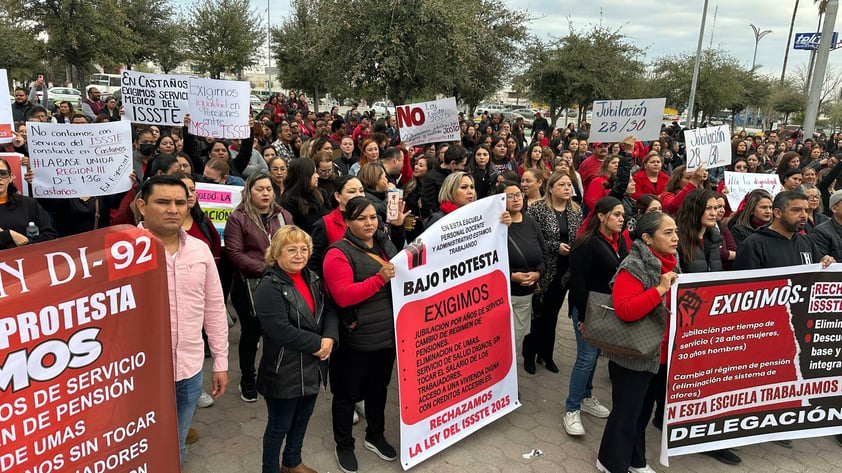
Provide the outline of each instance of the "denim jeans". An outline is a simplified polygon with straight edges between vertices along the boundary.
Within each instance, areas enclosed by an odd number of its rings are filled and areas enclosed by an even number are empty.
[[[183,465],[186,438],[198,400],[202,392],[203,373],[200,371],[191,378],[175,381],[176,402],[180,459],[181,465]]]
[[[317,394],[288,399],[264,398],[267,405],[268,413],[267,423],[263,439],[262,473],[276,473],[280,472],[279,457],[280,451],[285,437],[286,442],[281,463],[285,466],[292,468],[302,463],[301,452],[303,441],[310,418],[313,412]]]
[[[571,308],[571,316],[577,344],[577,354],[571,374],[568,395],[566,402],[566,412],[573,412],[579,410],[582,400],[592,396],[592,383],[599,354],[599,349],[587,343],[582,339],[582,335],[578,327],[579,319],[577,308]]]

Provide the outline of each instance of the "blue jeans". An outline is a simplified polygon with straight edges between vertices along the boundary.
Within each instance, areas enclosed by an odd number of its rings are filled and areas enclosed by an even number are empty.
[[[571,308],[571,314],[577,345],[577,354],[571,374],[568,395],[566,402],[566,412],[573,412],[579,410],[583,399],[592,397],[592,382],[596,367],[599,354],[599,349],[587,343],[582,339],[582,335],[578,327],[579,320],[577,308]]]
[[[176,403],[179,443],[180,459],[181,465],[183,465],[186,438],[195,410],[197,401],[202,392],[203,373],[200,371],[191,378],[175,381]]]
[[[268,418],[263,440],[262,473],[276,473],[280,472],[279,457],[281,447],[286,436],[286,444],[283,452],[282,465],[292,468],[302,463],[301,452],[303,441],[310,418],[313,412],[317,394],[289,399],[280,399],[264,397],[268,410]]]

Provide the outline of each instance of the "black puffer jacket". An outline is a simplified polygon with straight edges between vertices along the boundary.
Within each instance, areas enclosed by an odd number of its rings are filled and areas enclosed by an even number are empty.
[[[263,354],[258,368],[257,383],[258,392],[266,398],[289,399],[318,393],[320,384],[327,384],[327,364],[312,354],[320,350],[322,338],[331,338],[338,342],[338,319],[332,302],[326,297],[320,278],[308,269],[303,269],[301,275],[308,283],[315,305],[315,315],[311,314],[309,306],[294,285],[292,278],[275,265],[264,269],[264,276],[255,290],[254,299],[255,311],[261,325],[264,343]]]
[[[682,273],[699,273],[720,271],[724,270],[720,253],[720,249],[724,243],[718,228],[715,227],[705,232],[702,240],[704,247],[697,247],[692,262],[681,258],[680,262]]]

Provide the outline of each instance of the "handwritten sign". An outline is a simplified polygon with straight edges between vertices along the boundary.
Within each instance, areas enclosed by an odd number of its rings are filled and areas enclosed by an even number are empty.
[[[408,105],[401,105],[396,108],[396,116],[402,142],[412,146],[436,142],[443,142],[458,141],[460,137],[460,131],[456,101],[454,97]]]
[[[242,202],[242,193],[243,187],[237,186],[224,185],[204,183],[196,183],[197,203],[213,224],[220,236],[223,247],[224,245],[224,229],[229,216],[232,212]]]
[[[592,106],[593,120],[589,138],[590,142],[620,142],[631,134],[639,141],[653,140],[659,138],[665,103],[665,98],[643,99],[603,100],[593,102]]]
[[[768,191],[773,199],[782,188],[778,175],[774,174],[750,173],[745,173],[725,171],[725,184],[728,190],[727,198],[731,208],[736,210],[747,194],[756,189],[763,189]]]
[[[176,126],[181,126],[188,102],[188,77],[175,75],[145,73],[129,70],[123,70],[121,76],[121,91],[124,110],[124,119],[136,123]]]
[[[730,164],[732,158],[731,153],[730,130],[727,124],[721,126],[692,129],[684,131],[687,156],[686,171],[693,171],[699,168],[712,169]]]
[[[12,141],[13,137],[13,115],[10,101],[5,99],[0,101],[0,143],[8,143]],[[0,89],[6,92],[4,97],[9,95],[8,79],[7,70],[5,69],[0,69]]]
[[[191,77],[189,81],[188,108],[191,118],[190,133],[196,136],[222,138],[244,139],[249,137],[250,131],[248,124],[250,113],[250,83],[242,81],[230,81],[196,78]]]
[[[30,164],[34,176],[32,184],[33,197],[61,198],[110,195],[129,190],[132,185],[130,175],[133,169],[132,152],[131,125],[127,120],[109,123],[87,124],[62,124],[27,122]]]

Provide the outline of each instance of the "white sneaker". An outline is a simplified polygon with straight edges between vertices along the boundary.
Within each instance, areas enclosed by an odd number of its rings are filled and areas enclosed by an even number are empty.
[[[604,406],[594,397],[590,397],[582,400],[580,407],[581,411],[598,418],[607,418],[610,414],[610,410]]]
[[[365,401],[362,401],[355,403],[355,411],[360,417],[365,418]]]
[[[563,419],[563,425],[565,430],[568,435],[575,436],[581,436],[585,435],[585,430],[581,421],[580,414],[579,410],[572,412],[567,412]]]
[[[356,411],[354,411],[353,414],[353,424],[357,424],[359,422],[360,418],[360,417]]]
[[[596,467],[599,472],[604,473],[610,473],[605,466],[602,465],[599,459],[597,459],[596,462]]]
[[[645,466],[641,467],[630,467],[629,469],[629,473],[655,473],[657,472],[653,469],[647,464]]]
[[[214,400],[212,396],[204,391],[203,391],[198,399],[197,404],[198,407],[205,408],[212,406],[214,404]]]

